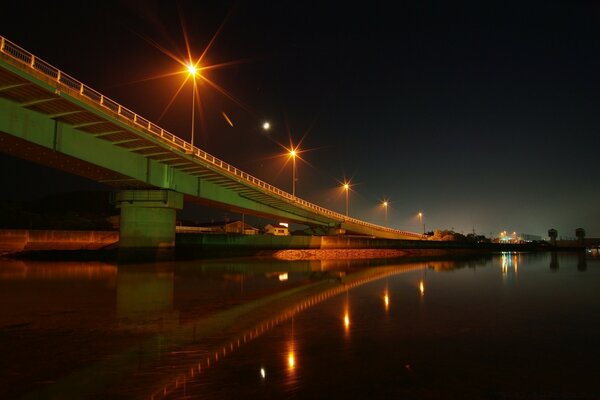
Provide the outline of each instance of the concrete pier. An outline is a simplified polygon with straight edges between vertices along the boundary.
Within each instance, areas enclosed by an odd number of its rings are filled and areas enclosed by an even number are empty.
[[[116,193],[116,206],[121,209],[120,218],[120,230],[119,249],[136,249],[145,250],[174,248],[175,241],[176,210],[183,208],[183,194],[168,190],[125,190]]]

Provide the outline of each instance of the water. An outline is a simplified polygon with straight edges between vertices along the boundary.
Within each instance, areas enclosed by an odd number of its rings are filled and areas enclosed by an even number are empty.
[[[471,259],[415,262],[369,261],[285,262],[267,259],[195,261],[118,266],[110,263],[49,262],[0,260],[0,398],[52,399],[161,398],[241,399],[324,398],[481,399],[600,399],[600,385],[597,378],[600,353],[600,259],[590,254],[506,254]]]

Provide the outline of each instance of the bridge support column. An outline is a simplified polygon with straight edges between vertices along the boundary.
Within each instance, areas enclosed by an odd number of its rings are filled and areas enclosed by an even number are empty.
[[[183,209],[183,194],[168,190],[124,190],[116,193],[115,200],[117,207],[121,209],[120,218],[120,230],[119,249],[134,250],[153,250],[174,248],[175,241],[176,209]]]

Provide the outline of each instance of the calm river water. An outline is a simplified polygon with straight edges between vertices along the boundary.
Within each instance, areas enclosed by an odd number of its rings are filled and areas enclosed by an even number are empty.
[[[600,258],[592,254],[548,253],[526,254],[506,253],[470,259],[409,262],[395,261],[352,261],[288,262],[265,259],[209,260],[130,265],[95,262],[55,262],[0,260],[0,398],[51,399],[286,399],[348,398],[451,399],[600,399]]]

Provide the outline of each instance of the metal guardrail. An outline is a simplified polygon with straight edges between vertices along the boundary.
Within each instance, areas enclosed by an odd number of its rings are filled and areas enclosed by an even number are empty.
[[[385,227],[349,217],[309,202],[282,190],[238,169],[194,146],[190,143],[167,131],[86,85],[55,67],[30,53],[2,36],[0,36],[0,52],[17,61],[24,71],[35,74],[42,74],[44,78],[48,79],[60,85],[57,90],[64,91],[75,97],[82,99],[87,103],[133,126],[181,150],[185,153],[196,157],[207,162],[223,172],[269,192],[325,216],[333,218],[342,222],[347,222],[387,232],[422,238],[424,235]]]

